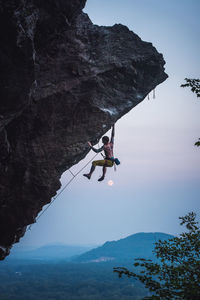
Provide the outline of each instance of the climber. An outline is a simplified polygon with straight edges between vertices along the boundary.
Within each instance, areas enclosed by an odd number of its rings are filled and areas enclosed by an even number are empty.
[[[88,142],[89,145],[93,151],[97,153],[103,151],[104,149],[105,156],[103,160],[97,160],[92,162],[92,164],[90,172],[87,174],[83,174],[83,176],[88,177],[86,178],[90,179],[92,174],[94,171],[96,166],[102,166],[103,168],[103,172],[102,176],[97,180],[100,181],[104,180],[105,175],[106,173],[107,167],[112,167],[114,164],[113,151],[114,139],[115,129],[113,124],[112,129],[110,143],[109,141],[109,137],[107,136],[103,136],[102,141],[103,145],[101,148],[97,149],[94,148],[90,142]]]

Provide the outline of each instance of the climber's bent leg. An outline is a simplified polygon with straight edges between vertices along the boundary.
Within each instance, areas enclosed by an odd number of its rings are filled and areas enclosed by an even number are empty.
[[[86,178],[90,179],[92,174],[94,171],[97,165],[98,166],[103,166],[105,164],[105,160],[96,160],[98,161],[93,161],[92,164],[90,171],[88,174],[83,174],[83,176],[88,177]]]
[[[112,167],[114,164],[112,160],[105,160],[105,162],[103,166],[103,172],[102,176],[97,180],[100,181],[104,180],[107,169],[107,167]]]
[[[102,176],[97,180],[100,181],[104,180],[107,168],[105,164],[103,167],[103,172]]]
[[[91,177],[91,176],[95,169],[95,165],[92,164],[90,171],[88,174],[83,174],[83,176],[87,177],[89,180]]]

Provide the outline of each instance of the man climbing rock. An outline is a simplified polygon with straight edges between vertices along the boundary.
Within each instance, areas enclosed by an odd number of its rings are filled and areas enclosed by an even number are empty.
[[[96,166],[102,166],[103,168],[103,172],[102,176],[97,180],[100,181],[104,180],[107,168],[108,167],[112,167],[114,164],[113,149],[114,143],[114,139],[115,129],[113,124],[111,135],[111,138],[109,142],[109,136],[103,136],[102,141],[103,145],[102,147],[98,149],[94,148],[90,142],[88,142],[89,145],[93,151],[97,153],[103,151],[104,149],[105,157],[103,160],[97,160],[92,162],[92,165],[89,173],[88,174],[84,174],[82,175],[86,177],[89,179],[91,178],[92,174],[94,171]]]

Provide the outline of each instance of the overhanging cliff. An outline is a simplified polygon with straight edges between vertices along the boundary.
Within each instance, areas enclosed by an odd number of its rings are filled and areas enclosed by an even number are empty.
[[[92,24],[88,16],[82,12],[86,0],[51,0],[47,1],[37,0],[9,0],[0,2],[0,107],[0,260],[9,254],[10,247],[24,235],[27,225],[34,222],[35,218],[45,204],[49,203],[52,197],[60,187],[60,178],[63,172],[86,156],[89,150],[87,144],[87,140],[96,141],[120,118],[145,98],[148,93],[167,78],[163,67],[165,63],[162,57],[150,43],[144,42],[126,27],[119,24],[112,27],[97,26]]]

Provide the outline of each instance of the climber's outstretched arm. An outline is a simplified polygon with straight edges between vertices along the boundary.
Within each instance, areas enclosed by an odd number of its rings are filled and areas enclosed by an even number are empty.
[[[111,138],[111,143],[114,143],[115,127],[115,123],[112,127]]]
[[[88,144],[93,151],[97,153],[101,152],[102,150],[103,152],[103,145],[101,148],[97,149],[92,146],[91,142],[88,142]]]

